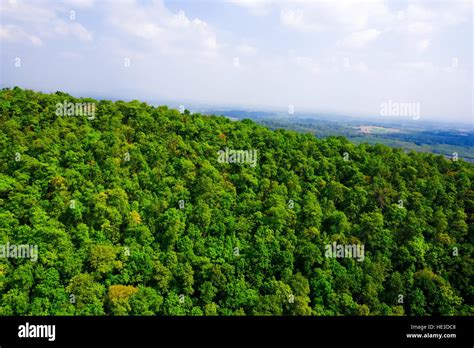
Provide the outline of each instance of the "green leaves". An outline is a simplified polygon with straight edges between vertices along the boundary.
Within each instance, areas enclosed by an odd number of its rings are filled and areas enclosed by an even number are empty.
[[[39,253],[37,262],[19,258],[0,258],[0,315],[352,315],[450,315],[471,313],[474,209],[473,166],[461,160],[454,162],[429,154],[409,153],[379,145],[355,145],[340,136],[320,140],[311,135],[282,130],[272,131],[249,120],[233,122],[224,117],[185,113],[162,106],[156,108],[140,102],[80,100],[60,92],[50,95],[18,89],[0,91],[0,243],[37,244]],[[96,104],[95,119],[55,116],[55,105],[69,100]],[[325,246],[332,243],[364,245],[365,256],[361,262],[348,258],[326,258]],[[257,165],[218,162],[218,151],[225,148],[258,151]]]

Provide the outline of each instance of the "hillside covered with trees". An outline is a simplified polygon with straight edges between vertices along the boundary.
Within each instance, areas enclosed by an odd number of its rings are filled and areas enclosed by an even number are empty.
[[[272,131],[249,120],[234,122],[224,117],[206,116],[141,103],[73,98],[65,93],[45,94],[14,88],[0,91],[0,245],[37,245],[38,259],[0,256],[0,315],[440,315],[473,315],[474,165],[427,153],[409,153],[382,145],[353,144],[341,136],[318,139],[312,135],[283,130]],[[327,257],[327,244],[364,245],[364,259]],[[219,161],[219,152],[227,149],[256,151],[256,165]],[[93,117],[58,113],[58,106],[70,103],[93,103]]]

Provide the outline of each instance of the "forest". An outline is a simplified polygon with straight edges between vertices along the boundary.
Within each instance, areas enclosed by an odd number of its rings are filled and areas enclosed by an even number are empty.
[[[49,315],[280,316],[284,315],[347,316],[386,315],[390,316],[473,315],[474,166],[460,158],[449,159],[429,153],[408,152],[384,145],[354,144],[342,136],[319,139],[312,134],[280,129],[273,131],[248,119],[234,122],[225,117],[152,106],[136,100],[128,102],[77,98],[62,92],[46,94],[16,87],[0,90],[0,247],[0,315]],[[229,150],[255,155],[255,165],[242,161],[219,160],[220,152]],[[93,105],[82,109],[60,110],[60,105]],[[25,251],[20,255],[11,253],[10,245]],[[37,252],[36,258],[29,258],[27,245]],[[326,252],[328,244],[337,253],[331,257]]]

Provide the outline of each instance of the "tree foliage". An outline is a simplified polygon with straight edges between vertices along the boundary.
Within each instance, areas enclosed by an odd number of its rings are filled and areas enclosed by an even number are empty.
[[[437,315],[473,315],[473,260],[474,212],[473,165],[460,160],[455,162],[433,154],[409,152],[381,145],[353,144],[341,136],[319,140],[312,135],[283,130],[272,131],[249,120],[234,122],[226,118],[175,111],[164,106],[155,107],[136,101],[132,102],[78,99],[64,93],[46,94],[15,88],[0,91],[0,243],[38,245],[38,261],[18,258],[0,258],[0,315]],[[55,115],[55,104],[65,102],[96,103],[95,118]],[[365,259],[325,257],[325,246],[333,243],[365,245]],[[257,165],[218,162],[218,151],[226,148],[258,151]]]

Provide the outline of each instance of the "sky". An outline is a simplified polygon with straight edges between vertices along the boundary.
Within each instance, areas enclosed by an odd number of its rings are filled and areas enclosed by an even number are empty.
[[[296,115],[301,112],[337,113],[352,116],[380,116],[383,108],[385,117],[404,118],[412,115],[386,112],[387,106],[416,105],[419,114],[412,119],[473,123],[473,81],[472,60],[473,0],[420,1],[414,0],[336,0],[172,0],[115,1],[93,0],[0,0],[0,87],[18,86],[46,92],[64,91],[78,97],[106,97],[111,99],[159,101],[181,104],[198,103],[204,105],[238,107],[249,109],[293,110]]]

